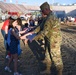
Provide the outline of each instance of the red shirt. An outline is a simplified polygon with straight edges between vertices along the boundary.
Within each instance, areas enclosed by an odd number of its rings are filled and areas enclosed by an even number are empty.
[[[9,25],[9,20],[6,20],[3,25],[1,29],[5,31],[5,27]]]

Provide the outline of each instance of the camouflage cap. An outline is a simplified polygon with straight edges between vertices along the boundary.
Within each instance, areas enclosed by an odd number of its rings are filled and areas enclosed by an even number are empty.
[[[46,8],[50,8],[50,5],[46,2],[44,2],[40,7],[41,10],[44,10]]]

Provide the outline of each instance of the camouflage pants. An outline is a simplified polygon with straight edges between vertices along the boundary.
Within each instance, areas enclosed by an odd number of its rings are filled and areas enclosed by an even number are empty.
[[[45,51],[46,49],[45,54],[45,62],[47,67],[46,70],[49,74],[51,72],[50,69],[52,65],[53,62],[55,66],[57,71],[57,75],[62,75],[63,68],[63,64],[62,59],[60,48],[58,49],[52,49],[54,50],[50,49],[50,43],[46,41],[45,42]]]

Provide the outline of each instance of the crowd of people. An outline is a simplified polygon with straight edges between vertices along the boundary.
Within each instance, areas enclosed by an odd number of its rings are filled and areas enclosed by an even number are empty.
[[[50,75],[51,73],[50,66],[51,68],[52,63],[54,63],[58,72],[57,71],[57,75],[62,75],[63,67],[63,65],[61,53],[60,48],[61,50],[61,44],[62,38],[60,28],[59,19],[58,21],[57,17],[55,17],[52,11],[51,9],[50,11],[50,7],[48,3],[47,2],[43,3],[40,7],[42,16],[41,20],[38,21],[38,25],[36,27],[34,21],[33,22],[32,17],[30,18],[29,23],[30,24],[26,23],[25,22],[25,27],[23,27],[21,18],[17,17],[19,18],[15,19],[11,17],[8,18],[4,23],[1,30],[4,40],[4,44],[6,49],[6,54],[9,55],[10,58],[9,58],[7,66],[5,68],[6,71],[11,72],[13,72],[10,69],[10,64],[12,61],[13,59],[14,61],[14,75],[21,75],[18,71],[17,64],[18,66],[18,57],[21,53],[22,51],[20,47],[20,40],[22,40],[24,44],[29,44],[27,43],[29,39],[30,43],[31,42],[34,40],[43,39],[45,42],[45,59],[44,63],[45,63],[47,67],[46,66],[46,71],[42,72],[42,74],[45,74],[46,73]]]

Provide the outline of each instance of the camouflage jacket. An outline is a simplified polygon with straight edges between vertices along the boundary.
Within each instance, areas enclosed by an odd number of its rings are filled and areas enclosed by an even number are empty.
[[[61,36],[60,25],[59,20],[55,17],[53,13],[50,13],[46,18],[45,20],[41,25],[44,27],[43,30],[40,31],[39,34],[33,39],[38,40],[36,39],[47,37],[47,40],[52,44],[50,45],[54,45],[51,47],[55,46],[55,42],[56,44],[59,43],[60,45],[62,37]],[[40,30],[40,26],[38,26],[34,31],[34,32],[38,32]]]

